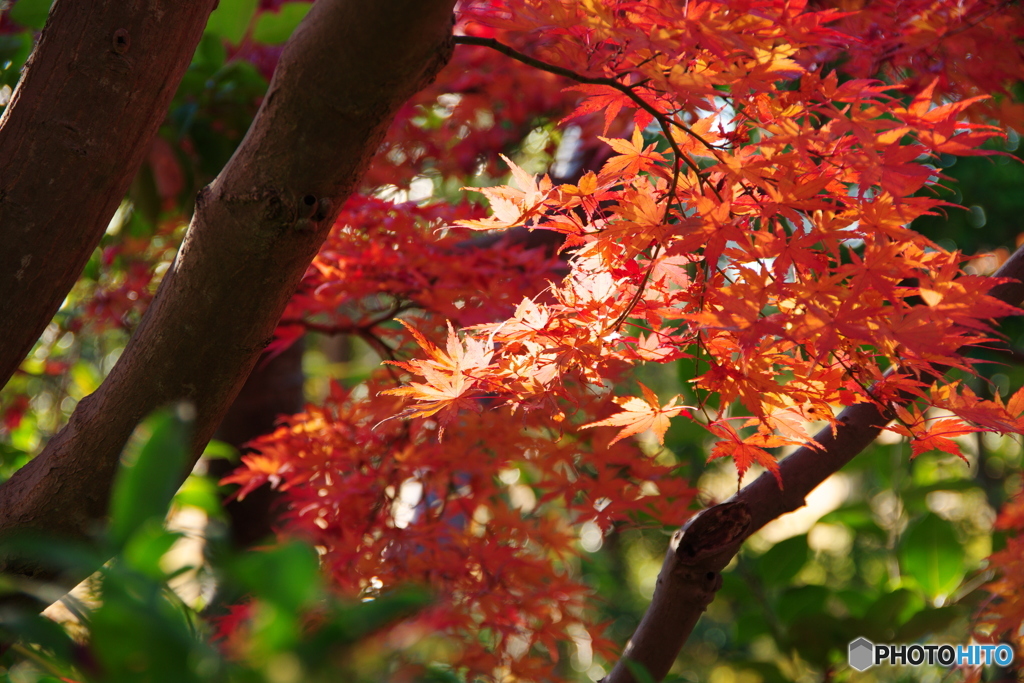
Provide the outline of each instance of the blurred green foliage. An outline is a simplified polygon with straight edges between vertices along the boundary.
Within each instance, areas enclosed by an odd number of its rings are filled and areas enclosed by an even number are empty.
[[[163,522],[175,490],[167,482],[179,481],[189,426],[180,409],[158,412],[143,423],[125,454],[113,494],[108,528],[88,546],[41,538],[7,541],[3,551],[30,557],[65,574],[83,576],[95,572],[90,580],[91,601],[88,605],[68,597],[75,618],[63,626],[11,600],[21,588],[38,597],[63,593],[64,587],[27,584],[11,576],[5,583],[4,609],[0,610],[0,676],[7,682],[48,681],[181,683],[207,681],[261,682],[337,680],[377,680],[387,669],[386,651],[366,640],[374,631],[427,605],[430,596],[414,588],[355,604],[337,600],[323,587],[315,549],[295,540],[255,552],[235,552],[216,534],[217,524],[209,525],[204,573],[216,579],[218,596],[246,596],[234,609],[243,608],[252,617],[235,623],[236,634],[245,633],[244,648],[216,643],[208,614],[226,607],[219,598],[188,604],[170,587],[176,577],[195,568],[168,568],[167,558],[184,533],[168,529]]]
[[[254,681],[379,680],[387,670],[387,654],[367,639],[376,629],[424,605],[428,598],[416,590],[356,605],[335,601],[320,581],[315,551],[295,542],[248,555],[232,552],[223,538],[218,488],[212,480],[193,474],[175,496],[171,482],[181,479],[187,421],[170,411],[150,418],[128,453],[114,493],[109,530],[90,547],[24,541],[18,551],[31,553],[75,575],[94,573],[91,586],[100,600],[90,607],[67,598],[78,621],[66,627],[29,611],[0,611],[1,668],[5,681]],[[856,675],[845,664],[847,643],[861,635],[877,642],[965,642],[986,573],[984,559],[1002,540],[991,530],[996,509],[1021,486],[1021,439],[983,435],[965,439],[971,463],[928,454],[910,462],[907,446],[879,442],[843,470],[816,520],[754,537],[725,573],[723,587],[681,657],[671,680],[745,683],[821,680],[893,681],[938,680],[944,672],[883,668]],[[0,481],[27,462],[110,370],[138,319],[132,314],[98,333],[80,327],[98,293],[126,285],[134,263],[143,263],[154,277],[139,284],[139,295],[153,292],[181,236],[195,193],[222,168],[241,140],[267,88],[267,73],[236,52],[249,35],[264,45],[281,45],[309,9],[310,2],[283,3],[279,12],[256,14],[257,0],[221,0],[159,132],[182,176],[171,183],[155,163],[147,163],[78,284],[24,366],[0,396],[0,410],[8,419],[0,435]],[[941,171],[951,179],[939,197],[968,207],[921,219],[913,226],[940,244],[972,254],[995,249],[1014,250],[1024,233],[1024,167],[1015,155],[943,160]],[[649,526],[609,535],[575,567],[593,587],[611,639],[625,644],[650,599],[671,529]],[[674,464],[704,491],[705,503],[728,496],[737,486],[731,466],[706,465],[705,431],[687,421],[675,421],[657,458]],[[18,0],[8,15],[18,28],[0,34],[0,89],[15,87],[51,1]],[[166,559],[185,534],[167,529],[163,517],[173,495],[177,507],[200,509],[209,520],[203,566],[168,570]],[[252,615],[244,649],[227,658],[211,641],[212,629],[202,614],[246,594]],[[345,363],[330,363],[321,343],[310,343],[305,365],[313,391],[322,391],[328,374],[353,383],[366,376],[377,358],[358,345]],[[991,350],[972,388],[983,398],[1024,385],[1024,369],[1011,351]],[[667,396],[686,390],[694,361],[679,361],[675,366],[651,368],[640,380]],[[594,681],[606,673],[579,642],[568,644],[558,673]],[[168,586],[185,571],[216,587],[216,593],[187,603]],[[64,588],[7,581],[3,590],[49,599]],[[1011,349],[1024,350],[1024,320],[1002,324]],[[1015,154],[1020,138],[1013,132],[1002,151]],[[485,178],[471,178],[450,188],[485,184]],[[449,672],[435,671],[435,679],[459,680]],[[210,454],[232,455],[216,444]]]

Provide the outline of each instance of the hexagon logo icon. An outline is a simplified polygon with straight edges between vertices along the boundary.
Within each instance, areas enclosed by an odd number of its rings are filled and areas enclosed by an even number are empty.
[[[849,644],[848,661],[850,666],[861,673],[873,665],[873,658],[874,644],[862,637]]]

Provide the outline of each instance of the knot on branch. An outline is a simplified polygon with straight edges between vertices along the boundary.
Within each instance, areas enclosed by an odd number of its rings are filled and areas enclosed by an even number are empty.
[[[332,203],[331,199],[324,197],[318,198],[314,195],[308,194],[302,198],[300,205],[300,220],[309,221],[313,223],[320,223],[328,217],[331,211]]]
[[[676,556],[682,564],[692,565],[730,549],[748,535],[751,523],[751,515],[748,505],[740,500],[720,504],[700,512],[678,531],[673,539]]]
[[[131,43],[129,32],[125,28],[121,28],[114,31],[112,42],[112,50],[117,54],[123,54],[127,52],[130,47]]]

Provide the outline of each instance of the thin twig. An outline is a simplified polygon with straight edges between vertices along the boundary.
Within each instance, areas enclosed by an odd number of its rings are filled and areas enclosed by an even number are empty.
[[[627,85],[613,78],[585,76],[569,69],[545,62],[525,54],[492,38],[486,38],[471,36],[455,36],[454,40],[455,44],[482,46],[490,48],[529,66],[585,84],[606,86],[616,90],[627,96],[633,102],[657,121],[676,157],[694,171],[702,185],[707,182],[700,167],[691,159],[682,152],[672,135],[671,129],[673,125],[691,136],[714,153],[716,148],[698,134],[685,125],[666,116],[634,91],[635,85]],[[722,198],[715,186],[707,183],[721,202]]]

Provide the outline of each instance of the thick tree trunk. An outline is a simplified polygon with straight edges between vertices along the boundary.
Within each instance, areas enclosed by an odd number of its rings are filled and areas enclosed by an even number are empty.
[[[43,453],[0,487],[0,535],[36,529],[71,537],[81,536],[105,514],[111,483],[123,445],[140,419],[156,408],[179,399],[193,402],[197,415],[192,448],[197,458],[269,340],[288,299],[325,238],[341,204],[357,183],[399,106],[433,77],[450,56],[453,0],[318,0],[286,47],[263,103],[247,135],[221,174],[198,195],[194,218],[182,246],[157,295],[114,369],[96,392],[79,403],[67,426],[49,442]],[[4,557],[7,569],[33,576],[42,570]]]
[[[24,75],[0,121],[0,328],[4,334],[0,352],[0,387],[6,383],[58,309],[85,266],[143,160],[195,50],[216,0],[133,0],[57,0]]]

